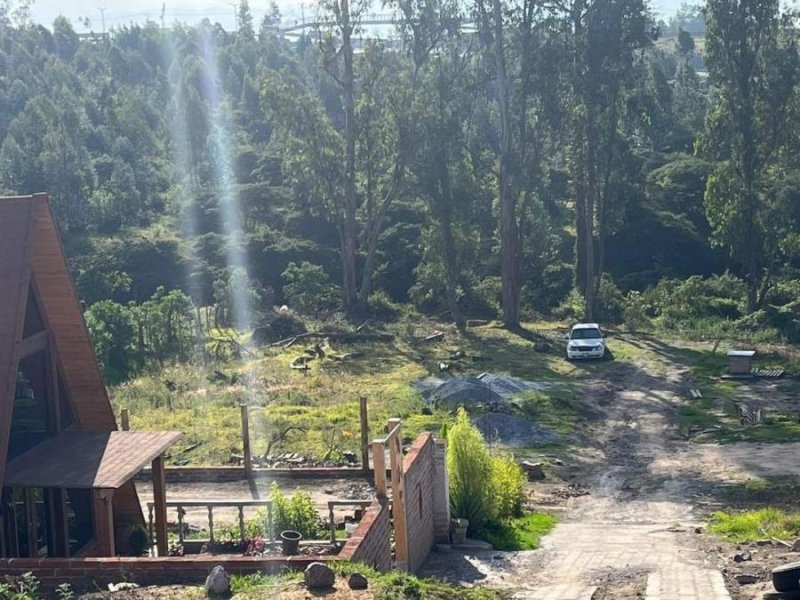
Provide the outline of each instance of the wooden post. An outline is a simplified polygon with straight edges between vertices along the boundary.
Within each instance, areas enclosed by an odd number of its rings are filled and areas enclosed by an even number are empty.
[[[69,543],[68,526],[65,507],[65,490],[58,488],[45,489],[46,499],[51,517],[49,520],[50,534],[49,538],[51,542],[52,546],[49,550],[53,557],[61,557],[65,558],[69,557]]]
[[[404,487],[403,457],[402,452],[402,432],[400,427],[401,419],[390,419],[388,424],[390,433],[397,426],[397,432],[388,440],[389,446],[392,490],[392,514],[394,519],[395,539],[395,556],[396,568],[402,571],[408,569],[408,543],[406,513],[406,497]]]
[[[369,432],[368,415],[367,398],[362,396],[359,400],[360,404],[360,423],[361,439],[362,461],[362,468],[365,472],[369,470]]]
[[[3,492],[7,499],[8,520],[6,521],[7,529],[7,533],[9,544],[6,550],[8,558],[16,558],[20,557],[19,531],[18,527],[17,508],[17,494],[13,488]]]
[[[377,498],[382,501],[387,500],[387,488],[385,458],[385,449],[382,441],[376,439],[372,445],[373,464],[374,482]]]
[[[95,523],[95,539],[97,555],[101,557],[115,557],[114,519],[113,514],[113,489],[95,489],[93,495],[93,499]]]
[[[158,556],[163,557],[168,555],[167,509],[166,504],[166,490],[164,460],[163,455],[156,457],[152,462],[152,468],[155,523],[157,548]]]
[[[123,408],[121,411],[121,427],[122,431],[130,431],[129,414],[129,409]]]
[[[5,523],[6,519],[5,511],[6,511],[5,499],[3,496],[3,501],[0,507],[0,558],[9,558],[7,550],[6,539]]]
[[[242,402],[240,405],[241,417],[241,430],[243,446],[243,451],[245,474],[247,479],[252,479],[252,460],[249,427],[249,408],[246,402]]]
[[[28,557],[33,558],[38,557],[38,545],[37,532],[38,528],[37,521],[37,515],[35,505],[35,501],[32,488],[24,488],[23,492],[25,512],[26,517],[25,521],[26,527],[26,534]]]

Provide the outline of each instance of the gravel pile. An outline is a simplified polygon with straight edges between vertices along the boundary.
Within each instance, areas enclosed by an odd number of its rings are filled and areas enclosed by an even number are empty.
[[[484,373],[478,376],[478,379],[500,396],[504,398],[509,398],[523,392],[532,391],[542,391],[552,388],[552,384],[545,382],[532,382],[516,378],[506,375],[498,375],[490,373]]]
[[[480,405],[490,405],[505,401],[503,397],[494,391],[477,377],[467,377],[465,378],[454,378],[447,380],[429,393],[428,400],[437,406],[454,407],[462,405],[468,408]]]

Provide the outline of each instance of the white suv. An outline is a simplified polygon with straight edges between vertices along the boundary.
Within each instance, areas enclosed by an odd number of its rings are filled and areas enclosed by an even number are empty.
[[[605,339],[597,323],[580,323],[573,326],[568,337],[567,346],[567,359],[586,358],[602,358],[605,354]]]

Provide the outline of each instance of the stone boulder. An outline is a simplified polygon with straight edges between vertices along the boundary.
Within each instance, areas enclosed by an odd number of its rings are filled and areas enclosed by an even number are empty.
[[[366,577],[361,573],[355,572],[350,575],[348,579],[348,585],[350,589],[355,590],[363,590],[368,588],[368,581]]]
[[[321,590],[333,587],[335,580],[335,574],[332,569],[323,563],[319,562],[315,562],[308,565],[304,572],[304,579],[306,587],[310,590]]]
[[[231,577],[222,566],[218,565],[212,569],[205,582],[205,589],[208,596],[214,598],[226,597],[230,595],[231,591]]]

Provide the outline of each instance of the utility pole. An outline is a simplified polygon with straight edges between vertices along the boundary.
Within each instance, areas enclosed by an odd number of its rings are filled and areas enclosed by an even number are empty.
[[[106,8],[106,7],[102,6],[104,7],[98,7],[99,10],[101,14],[102,32],[103,37],[105,37],[106,30],[105,27],[105,21],[104,12]]]
[[[166,4],[162,2],[161,19],[161,26],[162,32],[165,28],[165,20]]]

